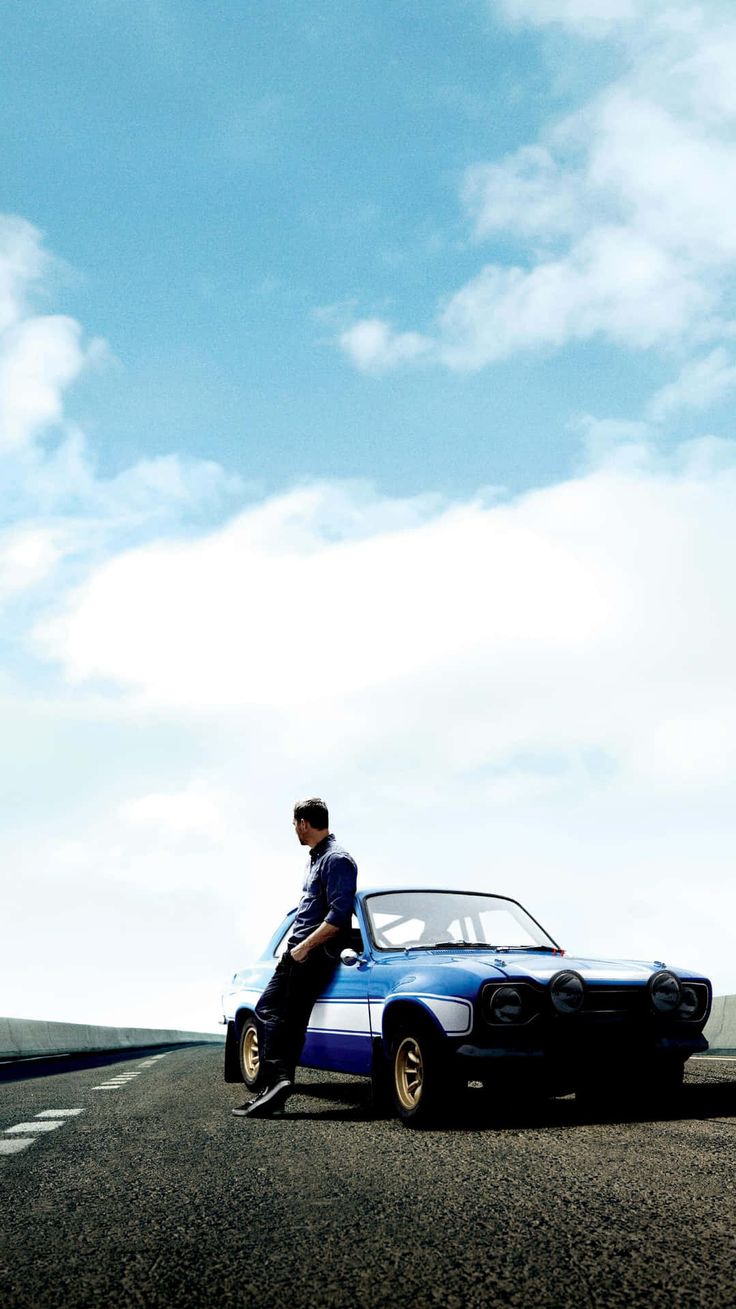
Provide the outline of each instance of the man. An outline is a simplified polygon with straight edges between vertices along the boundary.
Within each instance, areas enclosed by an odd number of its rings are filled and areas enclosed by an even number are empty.
[[[310,848],[310,855],[301,898],[284,953],[256,1007],[259,1030],[260,1055],[265,1075],[265,1085],[255,1099],[232,1111],[235,1116],[267,1116],[282,1106],[293,1089],[294,1071],[300,1056],[313,1004],[324,989],[338,962],[340,951],[348,938],[356,887],[357,865],[329,831],[328,811],[323,799],[311,798],[294,805],[293,824],[299,843]]]

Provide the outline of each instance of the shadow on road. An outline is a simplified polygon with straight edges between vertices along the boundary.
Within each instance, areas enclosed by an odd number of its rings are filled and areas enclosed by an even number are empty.
[[[74,1055],[65,1055],[30,1058],[0,1062],[0,1084],[51,1076],[86,1069],[102,1068],[137,1060],[143,1055],[185,1048],[183,1045],[169,1046],[141,1047],[133,1049]]]
[[[551,1100],[511,1104],[500,1102],[485,1090],[469,1089],[438,1126],[442,1130],[460,1132],[487,1130],[497,1131],[548,1128],[573,1129],[592,1124],[689,1121],[736,1118],[736,1080],[686,1086],[680,1095],[670,1105],[662,1107],[618,1104],[579,1104],[573,1096]],[[387,1116],[374,1111],[369,1085],[365,1081],[345,1082],[298,1083],[294,1099],[310,1099],[314,1104],[314,1110],[302,1110],[288,1101],[282,1116],[292,1119],[328,1121],[363,1121]]]

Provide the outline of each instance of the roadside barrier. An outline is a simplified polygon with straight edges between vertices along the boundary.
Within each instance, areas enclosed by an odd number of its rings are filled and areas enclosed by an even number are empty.
[[[187,1044],[206,1042],[224,1043],[224,1034],[141,1028],[123,1028],[12,1018],[0,1018],[0,1060],[111,1051],[129,1048],[146,1048],[166,1045]]]
[[[736,995],[714,997],[711,1014],[704,1030],[704,1034],[709,1043],[710,1053],[736,1053]]]
[[[0,1017],[0,1059],[4,1060],[70,1054],[76,1054],[194,1043],[224,1043],[225,1034],[159,1029],[109,1027]],[[704,1031],[711,1053],[736,1053],[736,995],[714,997],[711,1015]]]

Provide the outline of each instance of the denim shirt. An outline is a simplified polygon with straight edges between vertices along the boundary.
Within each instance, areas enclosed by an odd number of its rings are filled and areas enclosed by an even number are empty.
[[[311,849],[301,898],[288,942],[289,948],[304,939],[323,922],[333,924],[346,934],[350,926],[356,888],[357,868],[355,860],[337,842],[334,835],[330,834]]]

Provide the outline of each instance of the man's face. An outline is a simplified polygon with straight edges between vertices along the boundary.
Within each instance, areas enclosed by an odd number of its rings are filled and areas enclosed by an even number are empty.
[[[297,819],[295,816],[292,821],[298,839],[301,845],[307,844],[307,834],[309,826],[305,818]]]

